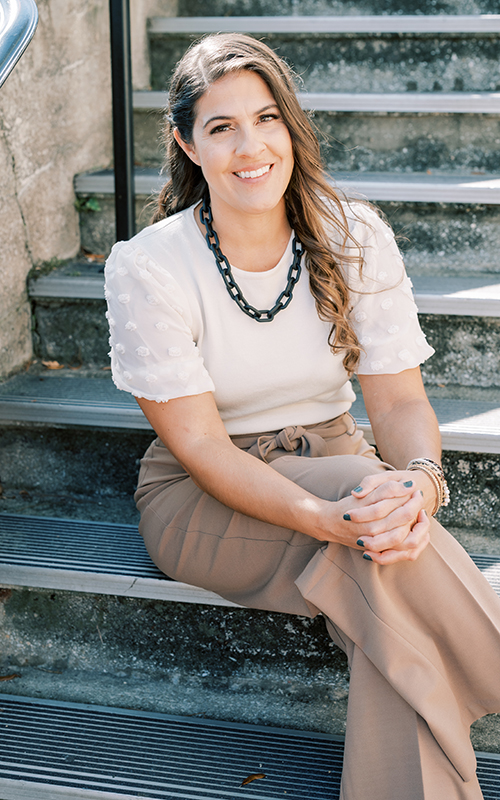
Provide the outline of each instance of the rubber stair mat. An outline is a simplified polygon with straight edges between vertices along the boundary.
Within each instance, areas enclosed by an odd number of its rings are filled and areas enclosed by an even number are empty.
[[[0,794],[4,800],[51,800],[55,798],[143,798],[201,800],[235,800],[251,796],[255,800],[338,800],[343,756],[343,740],[338,736],[167,715],[2,695],[0,699],[0,726],[2,745],[0,753]],[[485,800],[497,800],[500,796],[500,757],[494,754],[477,753],[478,774]]]
[[[123,575],[170,581],[151,561],[137,528],[133,525],[43,517],[16,515],[0,513],[0,565],[45,569],[64,570],[115,575]],[[500,596],[500,555],[470,554],[473,560]]]

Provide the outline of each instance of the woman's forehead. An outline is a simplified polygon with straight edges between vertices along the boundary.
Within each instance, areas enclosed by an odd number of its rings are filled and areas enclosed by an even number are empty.
[[[196,107],[196,121],[203,126],[213,116],[218,116],[230,118],[244,110],[248,113],[257,113],[264,107],[275,104],[275,99],[266,82],[256,73],[249,70],[241,70],[222,77],[209,86],[197,102]]]

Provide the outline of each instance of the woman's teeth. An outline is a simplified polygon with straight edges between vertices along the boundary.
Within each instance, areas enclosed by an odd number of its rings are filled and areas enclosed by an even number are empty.
[[[254,171],[243,171],[234,173],[239,177],[246,179],[253,178],[257,178],[263,175],[269,171],[272,165],[268,165],[266,166]]]

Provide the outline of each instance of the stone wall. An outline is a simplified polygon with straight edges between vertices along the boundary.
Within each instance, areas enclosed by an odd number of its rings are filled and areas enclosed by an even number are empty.
[[[33,40],[25,54],[0,91],[0,172],[1,176],[0,211],[2,221],[0,238],[0,377],[4,377],[27,363],[31,356],[30,312],[26,289],[26,279],[31,266],[47,261],[72,258],[77,253],[80,245],[78,216],[74,203],[73,179],[76,173],[110,166],[112,159],[111,108],[108,0],[38,0],[39,24]],[[134,82],[137,88],[147,88],[149,78],[146,33],[146,17],[155,14],[173,14],[177,0],[131,0]]]

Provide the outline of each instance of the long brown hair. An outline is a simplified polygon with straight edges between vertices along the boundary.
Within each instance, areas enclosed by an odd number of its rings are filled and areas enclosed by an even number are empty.
[[[291,136],[294,160],[294,166],[290,182],[284,194],[288,221],[306,250],[311,292],[314,296],[319,317],[332,323],[328,342],[333,352],[346,350],[343,362],[347,371],[352,374],[358,362],[361,348],[349,321],[349,292],[343,270],[353,263],[361,270],[363,261],[361,248],[350,233],[343,205],[345,197],[331,187],[322,164],[318,139],[308,116],[301,107],[296,94],[294,75],[288,66],[265,44],[249,36],[241,34],[212,34],[191,46],[176,67],[171,83],[163,137],[166,153],[165,171],[169,173],[169,178],[159,195],[153,221],[157,221],[182,210],[199,201],[208,193],[208,187],[200,167],[191,160],[177,143],[173,134],[175,127],[185,143],[191,143],[197,103],[209,86],[226,75],[242,70],[250,70],[259,75],[268,85]],[[332,231],[337,242],[332,244]]]

